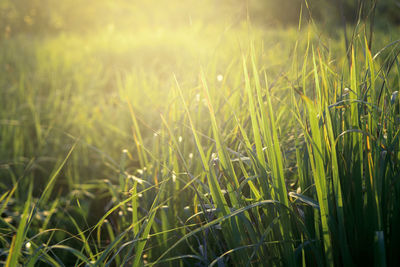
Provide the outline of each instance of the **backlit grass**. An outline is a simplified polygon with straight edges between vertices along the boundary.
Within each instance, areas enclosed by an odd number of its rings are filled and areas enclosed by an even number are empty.
[[[362,24],[356,28],[348,51],[339,35],[330,39],[314,25],[308,27],[264,30],[248,24],[227,29],[202,27],[169,31],[126,33],[109,30],[84,37],[71,34],[39,38],[20,35],[0,43],[0,85],[2,92],[0,103],[0,260],[7,266],[227,266],[294,266],[301,265],[320,266],[374,264],[379,266],[399,264],[397,253],[400,237],[400,182],[399,106],[400,66],[397,59],[398,43],[387,33],[376,31],[371,52]]]

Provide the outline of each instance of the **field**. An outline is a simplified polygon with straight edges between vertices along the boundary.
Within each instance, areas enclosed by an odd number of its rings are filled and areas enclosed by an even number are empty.
[[[348,42],[347,48],[341,28],[326,31],[313,20],[286,27],[265,28],[247,18],[233,23],[218,22],[212,25],[192,22],[178,28],[148,26],[136,30],[118,29],[113,25],[85,34],[69,32],[41,35],[25,33],[0,40],[0,263],[6,266],[307,266],[399,265],[400,230],[400,102],[398,94],[400,78],[398,27],[376,28],[371,38],[370,25],[362,22],[347,26]]]

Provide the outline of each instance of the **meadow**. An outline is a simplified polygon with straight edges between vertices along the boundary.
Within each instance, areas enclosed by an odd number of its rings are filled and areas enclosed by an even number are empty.
[[[350,266],[358,265],[399,266],[398,249],[400,245],[400,104],[399,100],[400,74],[398,28],[376,29],[372,39],[369,25],[362,22],[348,26],[349,41],[347,48],[341,29],[326,31],[313,20],[282,28],[265,28],[253,23],[248,18],[233,24],[203,24],[194,22],[178,28],[149,27],[132,31],[120,30],[111,24],[102,30],[86,34],[64,33],[53,35],[20,34],[0,41],[0,262],[6,266]]]

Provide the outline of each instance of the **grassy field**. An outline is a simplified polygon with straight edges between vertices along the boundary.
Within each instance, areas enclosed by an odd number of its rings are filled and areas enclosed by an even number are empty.
[[[400,245],[400,119],[398,90],[400,86],[398,29],[376,30],[370,43],[368,28],[362,24],[348,28],[350,45],[347,52],[341,31],[327,33],[314,24],[278,29],[267,29],[247,23],[232,26],[195,24],[173,30],[164,28],[139,30],[134,33],[115,30],[112,25],[104,30],[85,35],[68,33],[45,36],[24,34],[0,41],[0,262],[6,266],[339,266],[361,265],[394,266],[399,264],[398,249]]]

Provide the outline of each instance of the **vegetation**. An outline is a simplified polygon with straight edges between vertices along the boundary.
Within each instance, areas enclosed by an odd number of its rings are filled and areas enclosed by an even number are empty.
[[[395,27],[374,29],[369,16],[346,26],[346,36],[341,27],[329,28],[329,38],[321,21],[312,19],[284,28],[268,28],[242,14],[242,6],[200,7],[186,18],[175,16],[193,8],[189,5],[177,11],[174,1],[173,9],[153,8],[157,23],[153,24],[146,16],[139,18],[133,32],[126,20],[116,22],[112,16],[105,27],[71,31],[47,28],[42,34],[39,26],[2,37],[0,41],[0,148],[0,262],[6,266],[272,266],[399,265],[397,250],[400,245],[400,105],[398,91],[400,84],[399,41],[393,38],[400,31]],[[85,15],[104,7],[100,4],[80,11]],[[169,19],[162,25],[163,12],[169,13]],[[10,1],[0,7],[12,8]],[[312,12],[303,5],[301,12]]]

